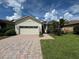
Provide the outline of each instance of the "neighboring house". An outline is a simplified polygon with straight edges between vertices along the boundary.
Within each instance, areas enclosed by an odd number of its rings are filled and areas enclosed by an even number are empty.
[[[24,17],[16,21],[15,22],[15,30],[17,34],[21,34],[30,35],[39,35],[40,33],[41,31],[42,33],[42,22],[38,20],[33,17],[29,16],[25,17]]]
[[[62,29],[64,32],[73,32],[73,29],[75,25],[79,25],[79,20],[71,20],[73,21],[69,21],[67,24],[66,23]]]

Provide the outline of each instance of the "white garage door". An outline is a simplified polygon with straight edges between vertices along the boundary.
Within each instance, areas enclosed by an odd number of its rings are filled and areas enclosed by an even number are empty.
[[[32,35],[36,34],[34,35],[39,34],[39,30],[38,26],[20,26],[20,34]]]

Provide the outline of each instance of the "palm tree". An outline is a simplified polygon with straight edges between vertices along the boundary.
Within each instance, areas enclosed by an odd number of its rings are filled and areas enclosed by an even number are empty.
[[[59,21],[60,27],[61,28],[64,26],[65,22],[65,20],[64,19],[60,19]]]

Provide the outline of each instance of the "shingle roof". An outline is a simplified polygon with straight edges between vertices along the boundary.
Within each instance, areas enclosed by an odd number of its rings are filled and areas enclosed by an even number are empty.
[[[23,17],[15,21],[15,22],[19,22],[17,21],[28,19],[26,20],[31,19],[32,19],[40,23],[43,23],[41,21],[32,16],[27,16]]]
[[[67,25],[79,24],[79,20],[74,20],[70,21],[68,21],[68,22],[64,24]]]

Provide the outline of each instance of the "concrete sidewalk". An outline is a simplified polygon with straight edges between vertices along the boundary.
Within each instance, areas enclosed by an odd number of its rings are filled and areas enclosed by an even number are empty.
[[[39,38],[43,40],[53,39],[54,41],[54,38],[48,34],[44,34],[42,35],[44,36]]]

